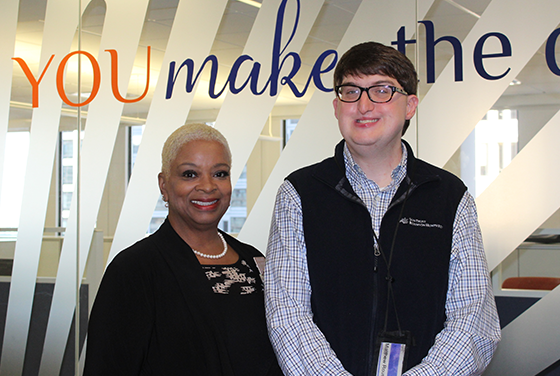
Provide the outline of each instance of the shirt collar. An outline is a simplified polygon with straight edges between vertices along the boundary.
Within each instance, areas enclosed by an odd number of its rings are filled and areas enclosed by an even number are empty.
[[[346,143],[345,142],[343,151],[346,171],[346,175],[351,184],[365,180],[369,180],[359,165],[355,162],[351,153]],[[407,149],[401,141],[402,157],[400,162],[391,173],[392,180],[387,189],[391,189],[395,186],[399,186],[406,176],[407,168],[406,170],[408,154]]]

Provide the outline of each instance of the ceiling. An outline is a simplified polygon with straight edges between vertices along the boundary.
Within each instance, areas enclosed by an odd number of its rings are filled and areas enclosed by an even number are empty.
[[[145,21],[136,62],[127,96],[136,97],[142,93],[145,84],[146,46],[152,47],[151,74],[153,78],[158,76],[179,0],[151,0]],[[308,78],[304,72],[310,69],[318,55],[323,51],[336,48],[359,6],[362,0],[326,0],[300,54],[303,63],[302,72],[295,80]],[[217,55],[220,64],[218,81],[223,84],[234,61],[241,55],[259,9],[236,0],[229,0],[210,54]],[[560,78],[552,75],[545,62],[543,46],[517,78],[521,84],[509,88],[496,105],[506,107],[512,104],[523,105],[532,102],[560,106]],[[491,0],[435,0],[426,17],[437,25],[436,36],[451,35],[463,40]],[[20,0],[15,56],[24,58],[26,62],[39,61],[47,0]],[[21,68],[14,62],[11,99],[10,130],[29,128],[31,108],[31,87]],[[104,0],[92,0],[84,13],[82,24],[82,49],[93,53],[99,50],[105,11]],[[142,123],[147,114],[154,86],[153,81],[148,96],[142,101],[124,106],[122,123]],[[203,89],[205,85],[200,84],[190,111],[210,111],[219,109],[223,96],[218,99],[210,99]],[[287,90],[283,90],[277,102],[277,106],[305,106],[312,92],[301,98],[296,98]],[[453,56],[451,48],[442,43],[436,49],[436,76]],[[77,97],[72,98],[70,93],[77,93],[77,84],[70,74],[66,76],[65,86],[70,99],[78,102]],[[81,91],[86,93],[92,82],[84,75]],[[422,70],[425,58],[419,53],[419,68],[421,83],[424,78]],[[76,111],[64,104],[63,114],[73,117]],[[34,75],[39,70],[38,63],[29,65]],[[420,40],[424,29],[419,27]],[[297,82],[302,87],[306,82]],[[75,43],[72,50],[78,50]]]

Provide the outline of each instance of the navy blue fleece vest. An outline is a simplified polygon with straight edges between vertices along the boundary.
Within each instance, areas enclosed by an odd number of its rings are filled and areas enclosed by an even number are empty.
[[[342,141],[336,147],[335,156],[292,173],[287,179],[293,184],[301,197],[309,276],[312,289],[311,303],[315,321],[346,369],[354,375],[369,375],[375,370],[374,345],[378,332],[384,327],[387,304],[387,264],[382,257],[374,256],[374,243],[369,212],[353,190],[345,176]],[[415,158],[409,146],[405,143],[408,150],[407,176],[399,188],[381,223],[379,241],[387,260],[394,240],[391,270],[396,308],[402,330],[411,330],[415,341],[408,358],[408,368],[418,364],[433,344],[436,335],[443,327],[445,320],[445,306],[453,224],[457,207],[466,189],[463,183],[454,175]],[[387,331],[397,330],[396,316],[391,302]],[[410,190],[403,211],[406,190]]]

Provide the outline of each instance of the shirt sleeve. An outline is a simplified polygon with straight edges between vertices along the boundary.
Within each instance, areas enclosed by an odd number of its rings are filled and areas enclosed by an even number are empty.
[[[291,182],[285,181],[278,191],[270,231],[265,272],[265,301],[267,324],[270,338],[280,365],[285,375],[350,375],[344,368],[323,334],[313,321],[310,299],[311,291],[307,266],[306,247],[303,232],[301,200]]]
[[[500,326],[490,280],[474,199],[466,191],[457,209],[453,230],[452,251],[449,272],[449,282],[446,303],[446,321],[443,330],[436,336],[434,345],[421,363],[404,374],[408,376],[465,375],[480,375],[489,363],[501,337]]]

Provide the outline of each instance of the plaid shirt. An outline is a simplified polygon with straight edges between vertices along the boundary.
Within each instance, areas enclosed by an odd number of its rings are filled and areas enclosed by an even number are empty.
[[[265,276],[265,298],[267,321],[270,338],[285,375],[350,375],[344,368],[321,331],[314,323],[310,300],[311,292],[307,267],[306,250],[302,221],[302,211],[300,197],[290,182],[286,180],[279,189],[276,200],[268,246]],[[446,308],[447,321],[444,328],[436,337],[435,342],[426,358],[418,365],[404,374],[408,376],[461,375],[479,375],[490,361],[500,339],[500,327],[490,282],[474,200],[467,190],[458,206],[454,222]],[[396,191],[406,175],[407,152],[404,146],[401,162],[392,172],[392,181],[386,188],[380,188],[372,181],[368,179],[345,146],[344,152],[346,175],[353,189],[366,205],[372,220],[372,227],[378,235],[381,221]]]

